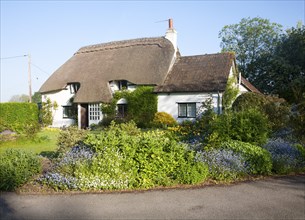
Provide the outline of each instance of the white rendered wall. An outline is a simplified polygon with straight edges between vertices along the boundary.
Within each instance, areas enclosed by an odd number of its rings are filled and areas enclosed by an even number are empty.
[[[57,110],[53,110],[53,122],[51,126],[52,127],[60,127],[73,125],[75,122],[75,120],[73,119],[67,118],[63,118],[63,107],[61,106],[71,106],[70,99],[75,95],[70,93],[70,89],[64,89],[57,92],[55,92],[44,94],[42,96],[42,102],[46,102],[47,98],[49,98],[53,104],[54,100],[56,102],[58,106]]]
[[[205,93],[170,93],[172,94],[165,93],[161,93],[163,94],[158,94],[158,112],[165,112],[172,115],[178,122],[181,122],[185,120],[194,120],[196,119],[188,118],[178,118],[178,103],[196,103],[197,112],[199,112],[200,108],[203,105],[201,104],[207,100],[207,99],[212,98],[212,104],[213,108],[216,113],[222,108],[221,103],[222,94],[215,93],[211,94]]]

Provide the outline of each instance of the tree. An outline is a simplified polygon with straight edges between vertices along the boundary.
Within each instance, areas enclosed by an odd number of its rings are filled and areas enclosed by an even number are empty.
[[[10,98],[9,102],[29,102],[29,96],[24,94],[20,95],[14,95]]]
[[[37,92],[36,91],[32,97],[32,101],[33,103],[37,103],[37,104],[42,102],[42,98],[41,93]]]
[[[272,57],[272,64],[269,70],[269,77],[273,80],[272,89],[272,93],[279,94],[279,96],[284,98],[291,103],[300,103],[305,100],[305,25],[294,28],[288,29],[281,39],[280,44],[276,47],[274,55]]]
[[[272,23],[267,19],[263,19],[259,17],[253,18],[243,18],[240,23],[231,25],[227,25],[223,27],[219,34],[219,38],[222,40],[221,45],[222,51],[225,52],[232,51],[236,53],[236,58],[239,69],[244,77],[245,77],[251,82],[255,81],[258,75],[257,70],[260,65],[261,57],[266,57],[266,53],[267,54],[274,50],[280,38],[280,34],[282,33],[282,26],[276,23]]]

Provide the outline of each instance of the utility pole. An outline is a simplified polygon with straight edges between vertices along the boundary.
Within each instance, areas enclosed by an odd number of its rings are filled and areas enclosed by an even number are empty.
[[[26,55],[28,56],[28,77],[29,93],[29,101],[31,104],[32,100],[32,90],[31,75],[31,56],[30,54]]]

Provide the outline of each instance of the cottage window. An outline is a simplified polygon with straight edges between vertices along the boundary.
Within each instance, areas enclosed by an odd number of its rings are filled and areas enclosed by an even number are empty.
[[[70,93],[72,94],[76,94],[80,87],[80,83],[72,83],[68,84],[70,89]]]
[[[89,104],[89,120],[92,121],[99,121],[101,116],[101,113],[100,104]]]
[[[63,118],[73,118],[76,114],[76,108],[73,106],[62,106],[63,110]]]
[[[117,104],[117,117],[123,118],[127,116],[127,104]]]
[[[196,116],[196,103],[178,103],[178,117],[181,118],[195,118]]]
[[[122,80],[121,81],[120,80],[118,84],[119,86],[119,90],[127,89],[127,80]]]

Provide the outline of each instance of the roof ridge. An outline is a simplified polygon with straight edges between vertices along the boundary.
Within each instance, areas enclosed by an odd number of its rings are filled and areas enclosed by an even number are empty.
[[[129,47],[133,46],[150,45],[157,45],[162,48],[163,47],[161,43],[160,42],[161,39],[165,39],[165,37],[154,37],[150,38],[141,38],[126,40],[118,41],[114,41],[105,43],[97,44],[81,47],[74,55],[83,53],[87,53],[99,51],[116,49]]]
[[[210,56],[221,55],[232,55],[230,54],[234,55],[230,52],[220,52],[218,53],[205,54],[197,55],[182,56],[180,57],[183,58],[187,58],[191,59],[189,58],[194,58],[206,56]]]

